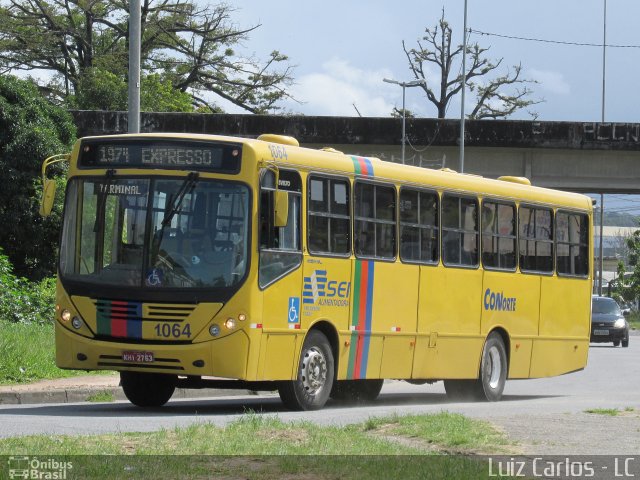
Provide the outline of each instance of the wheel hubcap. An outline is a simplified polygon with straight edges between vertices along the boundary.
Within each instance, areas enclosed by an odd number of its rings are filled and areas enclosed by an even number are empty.
[[[488,359],[489,363],[489,369],[490,373],[489,378],[489,385],[492,389],[496,389],[498,387],[500,380],[502,368],[501,360],[499,350],[495,347],[491,347],[489,351]]]
[[[321,391],[325,384],[327,379],[327,366],[325,357],[321,351],[316,347],[313,347],[306,351],[303,357],[301,368],[301,377],[303,386],[306,392],[311,395],[316,395]]]

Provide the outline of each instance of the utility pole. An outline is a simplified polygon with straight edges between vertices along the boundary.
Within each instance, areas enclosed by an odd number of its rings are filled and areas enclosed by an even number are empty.
[[[467,0],[464,1],[464,17],[463,46],[462,69],[462,79],[461,102],[460,134],[460,173],[464,173],[464,154],[465,132],[465,101],[466,79],[466,61],[467,39]]]
[[[140,0],[130,0],[129,25],[129,62],[128,85],[128,133],[140,133],[140,56],[141,34],[141,11]]]
[[[602,75],[602,94],[601,117],[601,122],[605,123],[605,108],[606,64],[606,24],[607,4],[607,0],[604,0],[603,25],[603,52]],[[604,212],[604,194],[600,193],[600,234],[599,257],[599,272],[598,295],[602,296],[603,278],[603,246]]]

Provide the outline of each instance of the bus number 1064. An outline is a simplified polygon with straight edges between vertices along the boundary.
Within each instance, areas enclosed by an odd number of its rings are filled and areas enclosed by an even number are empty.
[[[154,328],[157,337],[170,338],[179,338],[183,337],[190,338],[191,336],[190,324],[186,324],[182,325],[177,323],[172,324],[166,323],[156,324]]]

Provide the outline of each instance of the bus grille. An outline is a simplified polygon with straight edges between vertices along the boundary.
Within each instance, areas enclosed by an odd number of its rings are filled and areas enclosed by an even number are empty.
[[[182,323],[190,316],[195,309],[195,305],[175,304],[168,305],[160,304],[144,304],[140,302],[97,299],[92,299],[96,309],[97,336],[103,338],[109,338],[143,340],[143,326],[144,322]]]

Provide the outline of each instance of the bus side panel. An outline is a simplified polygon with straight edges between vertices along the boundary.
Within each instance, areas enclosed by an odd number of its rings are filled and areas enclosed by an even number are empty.
[[[375,378],[411,378],[416,327],[416,312],[419,271],[418,267],[396,263],[355,259],[352,273],[351,320],[350,325],[351,333],[346,375],[346,379]]]
[[[327,321],[333,325],[337,332],[341,332],[336,361],[338,379],[345,379],[349,357],[349,346],[344,344],[350,341],[349,327],[349,321],[351,313],[351,260],[343,258],[317,257],[305,257],[303,279],[303,285],[301,303],[301,318],[302,328],[306,330],[319,321]]]
[[[417,316],[419,277],[419,266],[396,263],[387,263],[379,262],[376,266],[377,270],[375,282],[373,330],[383,336],[383,348],[380,378],[389,378],[406,379],[411,378],[412,373],[417,325]]]
[[[422,267],[420,286],[418,329],[420,333],[413,373],[413,378],[428,378],[432,379],[477,378],[481,353],[485,339],[480,334],[482,290],[482,269],[445,268],[440,266],[435,268],[429,267]]]
[[[509,336],[510,344],[505,345],[509,352],[509,378],[528,378],[530,369],[532,338],[538,335],[539,302],[540,286],[540,276],[485,270],[482,298],[482,322],[481,333],[486,338],[490,331],[497,327],[503,328]]]
[[[532,357],[531,378],[557,375],[585,368],[589,346],[590,326],[591,284],[587,279],[552,277],[543,277],[541,289],[540,326],[540,338],[534,341]]]
[[[302,268],[297,268],[266,288],[263,293],[262,328],[263,332],[261,344],[260,363],[262,372],[259,372],[260,379],[269,380],[294,380],[295,365],[300,354],[295,333],[300,331],[301,318],[300,314],[302,275]]]
[[[296,348],[296,334],[274,333],[262,335],[262,348],[264,351],[264,356],[261,360],[262,370],[260,380],[275,380],[292,379],[294,374],[294,366],[296,362],[294,355]]]

